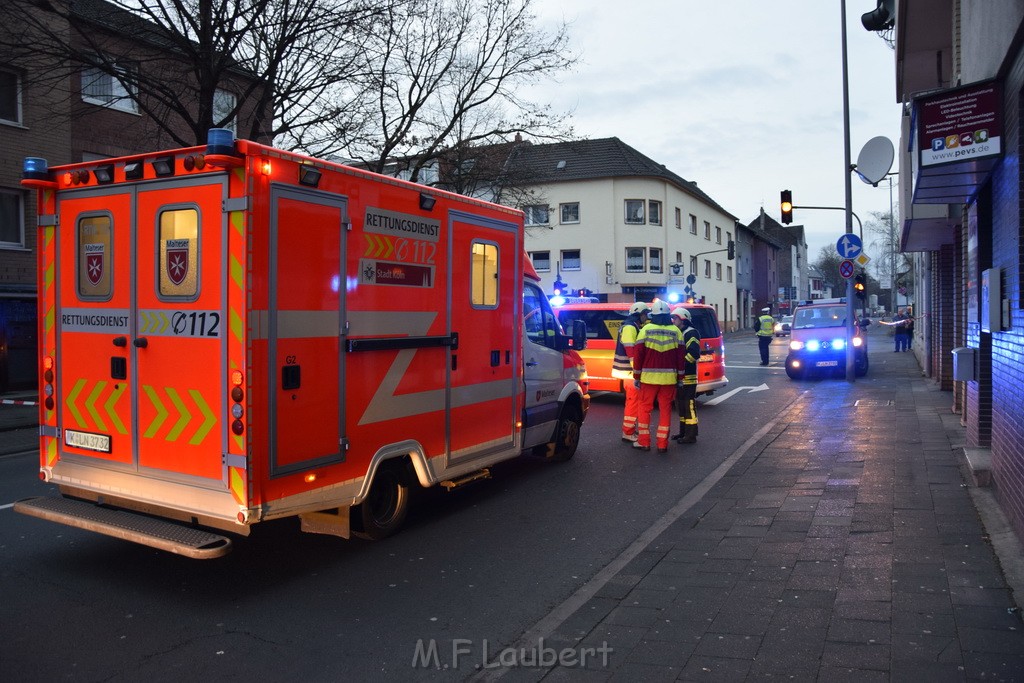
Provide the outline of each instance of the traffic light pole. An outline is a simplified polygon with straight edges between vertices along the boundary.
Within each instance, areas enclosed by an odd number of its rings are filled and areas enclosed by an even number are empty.
[[[844,169],[846,224],[846,234],[852,233],[852,163],[850,147],[849,88],[848,67],[848,58],[846,8],[846,0],[841,0],[841,33],[842,55],[843,111],[844,135]],[[846,312],[847,325],[846,354],[846,380],[852,384],[855,380],[855,357],[852,343],[854,335],[854,310],[853,295],[854,291],[852,279],[847,279],[846,295],[847,299]]]

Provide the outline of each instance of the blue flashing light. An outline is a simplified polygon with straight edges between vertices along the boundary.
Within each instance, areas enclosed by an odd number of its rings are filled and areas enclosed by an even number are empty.
[[[232,130],[221,128],[212,128],[208,130],[207,154],[220,155],[235,155],[235,139]]]
[[[557,294],[549,298],[549,302],[552,307],[559,307],[565,305],[566,301],[564,298]]]
[[[48,162],[45,159],[36,157],[25,157],[23,163],[23,178],[37,180],[49,180]]]
[[[668,299],[670,303],[678,303],[680,299],[680,295],[676,292],[672,292],[668,295]]]
[[[820,350],[820,342],[817,340],[811,340],[806,343],[807,350],[812,352]]]
[[[846,344],[845,339],[837,338],[832,341],[832,348],[836,350],[841,350],[845,348]]]

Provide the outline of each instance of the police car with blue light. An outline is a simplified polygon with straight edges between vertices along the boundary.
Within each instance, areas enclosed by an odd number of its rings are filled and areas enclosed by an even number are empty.
[[[785,363],[787,374],[792,380],[817,375],[830,375],[845,376],[847,344],[847,307],[845,298],[801,300],[794,311],[790,334],[789,350]],[[866,376],[869,367],[868,358],[867,338],[861,327],[856,325],[850,342],[854,350],[854,367],[856,376]]]

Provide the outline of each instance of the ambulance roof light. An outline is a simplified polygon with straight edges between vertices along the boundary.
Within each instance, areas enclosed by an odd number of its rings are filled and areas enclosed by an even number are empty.
[[[25,157],[23,163],[23,178],[35,180],[49,180],[48,165],[46,159],[35,157]]]
[[[208,130],[207,154],[222,155],[231,155],[235,154],[235,141],[233,132],[229,129],[221,128],[212,128]]]
[[[94,175],[98,184],[107,184],[113,181],[114,166],[111,164],[100,166],[94,170]]]
[[[152,162],[152,165],[156,176],[160,177],[172,175],[174,174],[174,165],[175,157],[172,155],[156,157]]]

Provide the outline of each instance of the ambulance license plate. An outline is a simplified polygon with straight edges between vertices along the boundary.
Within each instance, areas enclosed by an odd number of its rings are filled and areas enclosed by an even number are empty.
[[[107,453],[111,453],[111,437],[107,435],[84,432],[72,430],[64,430],[64,439],[67,446]]]
[[[838,360],[829,360],[827,361],[819,361],[815,363],[816,367],[838,367]]]

